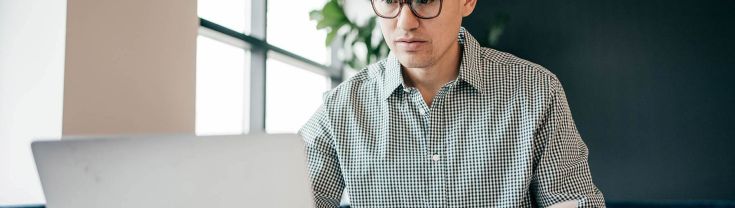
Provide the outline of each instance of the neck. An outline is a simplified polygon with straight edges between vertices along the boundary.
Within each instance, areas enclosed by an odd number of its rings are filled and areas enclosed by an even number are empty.
[[[457,42],[444,53],[433,65],[423,68],[403,68],[403,76],[407,85],[417,88],[421,93],[427,105],[431,105],[432,99],[444,85],[458,77],[461,55],[461,49],[458,42]]]

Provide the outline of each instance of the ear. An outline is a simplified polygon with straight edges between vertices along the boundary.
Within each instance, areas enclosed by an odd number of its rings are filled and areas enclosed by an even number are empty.
[[[462,3],[462,13],[463,17],[466,17],[470,15],[474,10],[477,3],[477,0],[460,0]]]

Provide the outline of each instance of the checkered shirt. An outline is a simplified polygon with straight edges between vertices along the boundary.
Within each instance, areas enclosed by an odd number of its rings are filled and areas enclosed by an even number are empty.
[[[317,207],[337,207],[344,189],[348,193],[351,207],[543,207],[569,200],[578,200],[578,207],[605,207],[603,195],[593,183],[588,164],[588,149],[577,131],[562,87],[556,76],[541,66],[500,51],[483,47],[462,27],[458,37],[463,50],[458,78],[442,87],[429,107],[416,88],[405,86],[399,61],[393,55],[364,69],[356,75],[325,94],[323,104],[299,132],[306,142],[309,171]]]

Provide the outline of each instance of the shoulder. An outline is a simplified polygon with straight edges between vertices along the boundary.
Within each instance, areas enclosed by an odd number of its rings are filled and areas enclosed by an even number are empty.
[[[517,87],[524,88],[530,88],[535,90],[550,91],[554,91],[561,87],[560,81],[556,75],[546,68],[538,64],[511,54],[490,48],[484,48],[479,49],[481,64],[485,70],[483,70],[487,79],[492,79],[487,81],[493,81],[502,80]]]
[[[358,73],[343,82],[331,90],[327,91],[324,95],[324,104],[328,107],[335,108],[333,107],[344,106],[356,102],[363,102],[365,101],[379,98],[380,93],[384,86],[383,85],[385,78],[387,60],[385,59],[361,69]]]

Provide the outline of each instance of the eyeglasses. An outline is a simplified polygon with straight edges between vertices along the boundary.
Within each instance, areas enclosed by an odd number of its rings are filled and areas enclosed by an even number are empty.
[[[437,17],[441,13],[442,7],[442,0],[371,0],[372,5],[373,9],[377,16],[384,18],[391,19],[396,18],[400,13],[402,9],[404,4],[408,5],[415,16],[422,19],[431,19]]]

